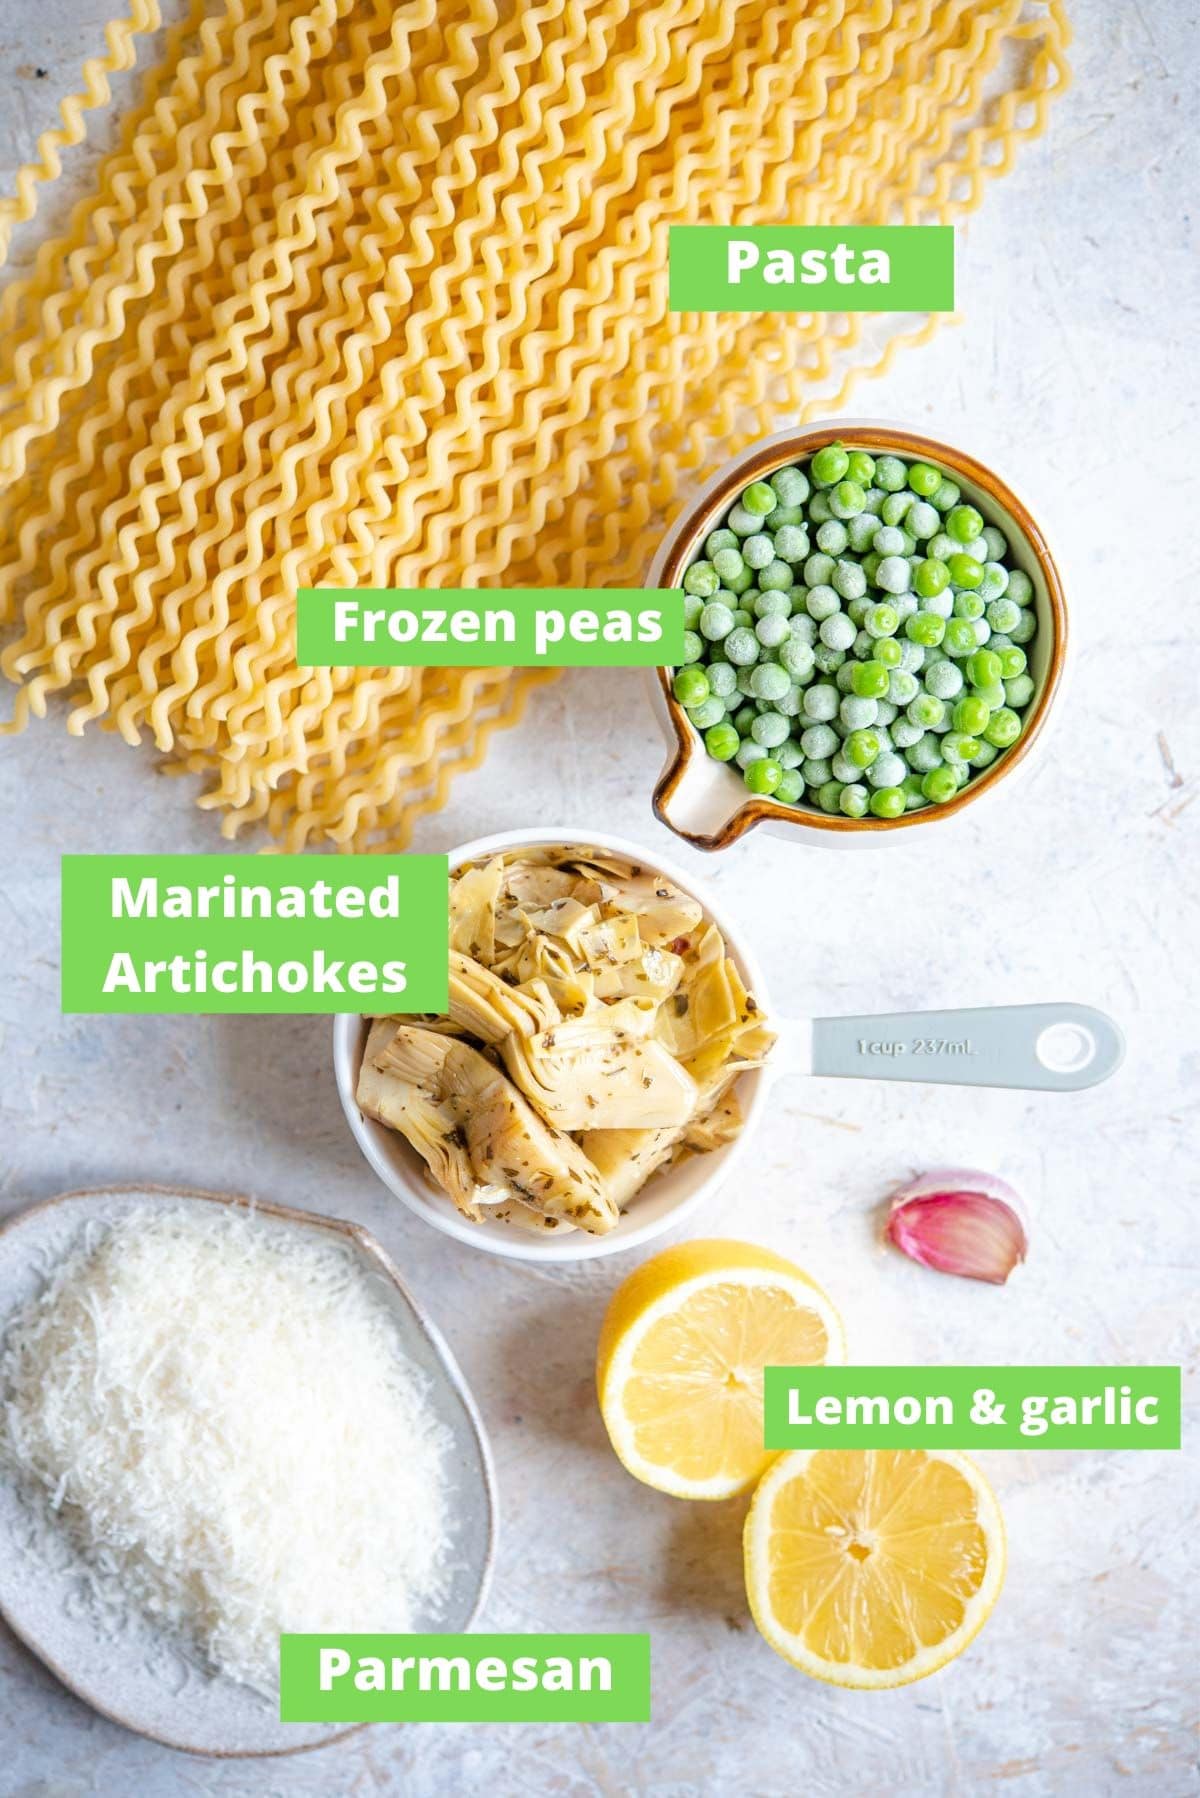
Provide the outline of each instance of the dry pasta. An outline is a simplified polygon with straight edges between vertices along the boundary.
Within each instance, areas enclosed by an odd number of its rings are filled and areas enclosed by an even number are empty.
[[[919,222],[969,211],[1066,81],[1063,9],[1019,0],[549,0],[517,5],[485,0],[197,0],[173,31],[90,195],[0,297],[0,621],[9,627],[0,667],[17,688],[12,729],[63,696],[72,733],[94,722],[165,752],[173,769],[200,775],[226,835],[258,822],[286,845],[397,846],[520,709],[536,675],[505,670],[304,670],[294,662],[294,591],[309,585],[637,585],[679,489],[750,436],[844,398],[857,374],[885,367],[901,336],[868,336],[860,318],[669,314],[665,288],[669,222]],[[30,164],[0,218],[0,254],[84,120],[159,16],[154,0],[136,0]]]

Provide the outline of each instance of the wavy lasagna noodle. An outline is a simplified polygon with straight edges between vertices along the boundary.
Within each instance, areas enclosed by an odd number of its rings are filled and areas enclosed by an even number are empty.
[[[667,233],[670,222],[927,222],[969,210],[1021,140],[1042,131],[1048,97],[1066,81],[1062,6],[951,0],[644,0],[545,0],[525,5],[476,0],[193,0],[101,168],[95,191],[0,297],[0,669],[17,686],[13,729],[61,695],[73,734],[94,721],[167,753],[170,768],[199,774],[226,836],[259,821],[286,845],[401,846],[419,814],[443,804],[453,772],[478,763],[493,727],[515,721],[535,674],[508,670],[302,669],[294,661],[294,592],[304,586],[638,585],[677,491],[708,465],[780,421],[841,402],[857,374],[884,367],[900,338],[868,335],[861,317],[671,314],[667,309]],[[39,149],[0,216],[0,253],[120,68],[159,19],[154,0],[136,0]]]

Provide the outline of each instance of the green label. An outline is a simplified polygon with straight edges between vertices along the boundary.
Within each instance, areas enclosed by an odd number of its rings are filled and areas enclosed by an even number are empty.
[[[283,1634],[281,1641],[280,1718],[289,1722],[455,1721],[460,1722],[645,1722],[650,1720],[650,1637],[645,1634],[351,1634],[347,1635]]]
[[[774,226],[672,225],[669,231],[669,308],[674,311],[947,312],[954,310],[954,230],[952,226]]]
[[[328,1013],[371,1010],[444,1011],[448,1002],[448,861],[440,855],[255,856],[223,855],[66,855],[62,857],[62,1010],[67,1013]]]
[[[677,590],[639,589],[362,589],[346,590],[302,589],[298,595],[297,659],[300,666],[519,667],[602,667],[677,665],[683,657],[683,594]]]
[[[957,1449],[1024,1448],[1179,1449],[1180,1443],[1181,1380],[1179,1367],[1151,1366],[1083,1367],[887,1367],[766,1368],[764,1389],[765,1445],[768,1449],[941,1447]]]

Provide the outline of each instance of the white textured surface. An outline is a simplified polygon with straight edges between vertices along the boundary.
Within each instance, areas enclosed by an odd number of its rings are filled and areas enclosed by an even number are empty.
[[[1078,0],[1075,88],[970,228],[962,260],[965,321],[856,396],[858,408],[926,424],[998,464],[1046,520],[1067,571],[1074,619],[1074,678],[1049,761],[1014,795],[929,847],[842,858],[762,839],[706,868],[772,963],[781,1000],[806,1012],[1070,997],[1109,1007],[1129,1031],[1129,1062],[1110,1086],[1072,1100],[812,1082],[784,1088],[759,1144],[755,1180],[717,1198],[702,1227],[767,1240],[819,1276],[844,1311],[853,1358],[868,1361],[1184,1361],[1195,1355],[1195,944],[1197,940],[1195,617],[1194,240],[1186,208],[1194,181],[1196,7],[1185,0],[1129,8]],[[985,1633],[963,1661],[935,1680],[896,1694],[852,1696],[812,1686],[761,1645],[746,1617],[739,1570],[740,1505],[690,1508],[632,1485],[609,1455],[591,1392],[592,1344],[622,1260],[543,1275],[470,1255],[392,1207],[355,1156],[328,1077],[328,1025],[319,1020],[60,1019],[57,1010],[57,870],[60,851],[216,849],[216,829],[140,756],[100,734],[80,744],[49,722],[1,749],[0,1210],[75,1185],[138,1178],[237,1188],[362,1219],[379,1233],[448,1336],[477,1392],[496,1450],[504,1520],[490,1628],[650,1628],[655,1654],[655,1720],[649,1727],[380,1728],[318,1755],[272,1764],[192,1762],[125,1735],[72,1700],[11,1639],[0,1637],[0,1791],[6,1798],[363,1793],[752,1794],[1182,1794],[1194,1791],[1196,1495],[1181,1457],[1031,1453],[990,1456],[1012,1543],[1008,1586]],[[635,677],[574,674],[543,694],[415,845],[432,848],[555,815],[666,845],[646,802],[660,750]],[[877,1247],[878,1202],[909,1171],[942,1161],[996,1167],[1027,1195],[1034,1215],[1032,1262],[1007,1291],[938,1280]],[[0,166],[16,163],[91,46],[106,0],[0,0]]]

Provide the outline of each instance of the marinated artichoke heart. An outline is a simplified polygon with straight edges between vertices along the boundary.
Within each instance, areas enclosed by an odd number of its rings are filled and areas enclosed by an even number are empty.
[[[460,871],[451,881],[449,1007],[444,1016],[375,1019],[365,1049],[357,1099],[364,1112],[403,1135],[422,1158],[429,1178],[473,1222],[487,1216],[538,1231],[576,1228],[605,1234],[652,1175],[689,1154],[710,1152],[733,1140],[742,1124],[735,1089],[738,1074],[762,1062],[774,1038],[700,904],[655,871],[585,847],[517,851]]]

